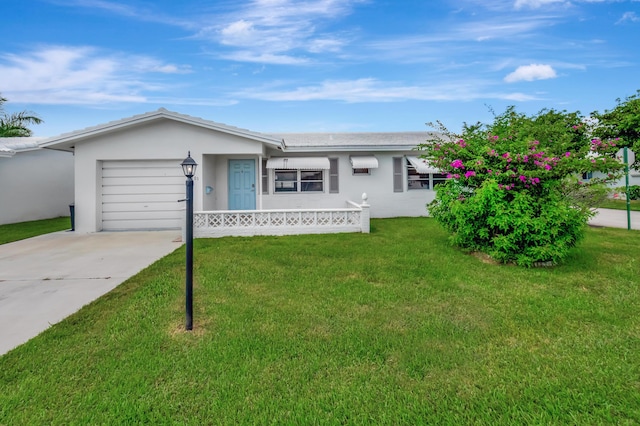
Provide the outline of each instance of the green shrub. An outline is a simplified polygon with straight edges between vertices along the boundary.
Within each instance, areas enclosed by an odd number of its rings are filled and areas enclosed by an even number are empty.
[[[622,165],[612,157],[617,148],[614,141],[589,140],[582,118],[577,114],[544,110],[534,117],[526,117],[510,108],[490,125],[464,126],[462,136],[452,135],[440,124],[440,129],[447,137],[420,146],[428,160],[437,168],[448,174],[449,181],[436,187],[436,199],[428,205],[429,212],[451,235],[451,243],[466,249],[484,252],[500,262],[513,262],[519,265],[530,266],[540,262],[561,262],[581,238],[588,218],[593,214],[591,209],[607,192],[605,185],[616,177]],[[607,177],[583,182],[575,177],[590,171],[603,171]]]
[[[629,199],[632,200],[640,200],[640,185],[633,185],[629,186]]]

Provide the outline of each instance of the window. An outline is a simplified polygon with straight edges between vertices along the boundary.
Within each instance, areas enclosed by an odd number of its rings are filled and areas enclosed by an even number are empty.
[[[308,171],[304,171],[300,171],[301,189],[302,192],[323,192],[323,170]]]
[[[588,180],[593,178],[593,172],[586,172],[582,174],[582,179],[584,180]]]
[[[437,170],[429,166],[425,161],[415,157],[407,157],[406,164],[407,171],[408,189],[410,190],[423,189],[435,189],[436,186],[447,181],[447,174],[437,173]]]
[[[408,190],[421,189],[430,189],[430,173],[420,173],[412,163],[408,159],[406,162],[407,166],[408,180]]]
[[[367,155],[363,156],[351,156],[350,160],[352,167],[352,175],[371,175],[371,169],[378,168],[378,162],[377,158],[373,155]]]
[[[432,177],[433,182],[432,187],[435,189],[436,186],[440,184],[445,182],[447,179],[447,175],[445,174],[438,173],[434,173],[433,172]]]
[[[275,177],[274,192],[324,192],[324,187],[323,170],[292,170],[276,169],[274,173]]]

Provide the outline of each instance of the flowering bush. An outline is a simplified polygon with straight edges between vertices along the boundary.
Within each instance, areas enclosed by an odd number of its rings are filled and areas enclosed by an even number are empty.
[[[621,165],[613,156],[617,148],[615,142],[588,138],[589,130],[578,114],[545,110],[530,118],[509,108],[504,114],[497,116],[491,125],[465,125],[461,135],[454,135],[438,123],[438,127],[445,137],[421,145],[425,158],[447,175],[449,181],[436,187],[436,199],[428,207],[431,215],[452,233],[451,239],[453,243],[467,249],[481,251],[502,262],[514,262],[520,265],[530,266],[538,262],[560,262],[582,236],[585,225],[591,214],[589,194],[605,194],[604,187],[608,180],[616,178]],[[607,178],[582,182],[579,178],[582,173],[600,171],[607,173]]]

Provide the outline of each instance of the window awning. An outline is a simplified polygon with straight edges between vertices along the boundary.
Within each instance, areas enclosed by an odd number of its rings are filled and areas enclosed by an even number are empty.
[[[353,169],[369,169],[378,168],[378,159],[374,156],[351,156],[350,159]]]
[[[330,169],[330,163],[327,157],[277,157],[268,159],[266,166],[269,169],[280,169],[307,170]]]
[[[416,170],[419,174],[440,173],[440,171],[436,169],[429,164],[426,159],[416,157],[406,156],[407,159]]]

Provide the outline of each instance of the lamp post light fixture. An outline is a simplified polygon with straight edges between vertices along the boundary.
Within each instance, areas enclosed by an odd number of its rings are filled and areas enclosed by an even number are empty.
[[[185,243],[186,247],[186,304],[186,330],[192,330],[193,326],[193,177],[198,164],[191,158],[189,150],[188,156],[181,164],[183,172],[187,179],[186,184],[186,239]]]

